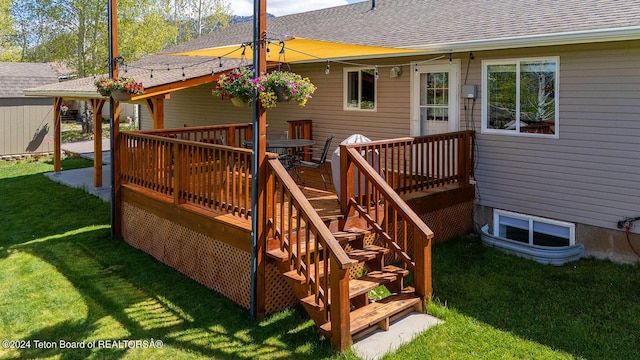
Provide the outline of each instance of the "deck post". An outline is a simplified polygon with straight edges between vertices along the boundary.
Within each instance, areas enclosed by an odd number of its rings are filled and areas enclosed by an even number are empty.
[[[457,176],[461,186],[469,186],[469,180],[470,172],[468,168],[469,152],[469,138],[468,133],[464,132],[458,140],[458,157],[457,161],[458,163]]]
[[[63,102],[63,98],[59,97],[54,97],[54,109],[53,113],[54,117],[54,135],[53,133],[54,140],[54,172],[61,172],[61,122],[60,107]]]
[[[102,109],[105,102],[103,99],[90,99],[90,102],[94,116],[93,123],[94,121],[94,187],[102,187],[103,185],[102,179],[103,175],[103,169],[102,156],[97,154],[102,154],[103,149],[102,146]]]
[[[330,315],[331,327],[331,346],[336,351],[345,351],[351,345],[352,339],[350,329],[350,314],[349,291],[349,274],[348,269],[341,269],[338,262],[332,256],[330,259],[330,269],[331,307]]]
[[[349,210],[349,199],[354,193],[354,167],[349,159],[348,151],[345,145],[340,145],[340,197],[341,211],[345,216],[349,216],[353,215],[353,210]]]
[[[433,235],[427,236],[417,229],[413,230],[416,237],[414,240],[414,244],[413,255],[415,263],[414,278],[414,285],[417,294],[422,298],[423,302],[430,299],[432,292],[431,256],[431,247]]]

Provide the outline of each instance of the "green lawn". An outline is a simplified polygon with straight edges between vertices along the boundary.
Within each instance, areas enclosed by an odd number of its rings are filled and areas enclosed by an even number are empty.
[[[355,359],[353,353],[335,354],[301,309],[285,310],[262,321],[252,321],[245,310],[119,240],[110,240],[109,204],[83,192],[51,182],[42,173],[52,170],[52,163],[46,160],[0,163],[0,340],[23,340],[32,347],[24,349],[0,349],[0,358],[109,359],[255,359]],[[385,359],[640,359],[640,267],[588,259],[560,267],[544,266],[484,247],[476,237],[470,236],[435,245],[433,253],[434,299],[428,311],[446,322],[427,331]],[[83,159],[64,159],[64,169],[92,165]],[[61,349],[60,340],[85,344],[85,349]],[[137,340],[148,346],[152,340],[156,348],[127,348],[136,343],[113,340]],[[53,344],[58,347],[47,349],[35,347]]]
[[[82,124],[78,122],[63,122],[61,125],[61,142],[69,142],[91,140],[93,137],[93,132],[87,133],[82,133]],[[110,126],[109,122],[102,122],[102,135],[105,139],[110,137]],[[129,125],[125,122],[121,122],[119,125],[119,129],[122,131],[136,130],[135,126]]]

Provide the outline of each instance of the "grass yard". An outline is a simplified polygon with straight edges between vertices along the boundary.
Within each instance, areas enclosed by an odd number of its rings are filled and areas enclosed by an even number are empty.
[[[63,122],[61,125],[61,141],[64,142],[82,141],[89,140],[93,139],[93,132],[87,133],[82,133],[82,124],[78,122]],[[102,136],[109,139],[110,133],[110,124],[107,122],[102,122]],[[121,122],[119,128],[122,131],[136,130],[135,125],[129,125],[125,122]]]
[[[17,162],[0,162],[0,340],[13,340],[30,348],[20,349],[0,347],[0,358],[107,359],[356,359],[352,353],[334,354],[302,309],[293,309],[273,315],[262,321],[252,321],[245,310],[119,240],[110,240],[108,204],[91,195],[49,181],[42,173],[53,170],[50,158]],[[434,300],[428,307],[428,311],[446,322],[429,330],[384,359],[640,359],[640,267],[588,259],[560,267],[544,266],[484,247],[474,235],[436,245],[433,250]],[[93,165],[88,160],[68,158],[62,161],[65,169]],[[84,349],[61,349],[61,345],[86,344]],[[121,340],[143,340],[147,347],[129,348],[136,343]],[[161,347],[148,348],[150,342]]]

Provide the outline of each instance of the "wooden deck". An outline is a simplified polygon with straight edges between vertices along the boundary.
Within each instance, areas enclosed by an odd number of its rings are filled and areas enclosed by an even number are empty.
[[[121,162],[119,180],[126,241],[218,291],[247,309],[255,305],[256,316],[261,317],[300,301],[316,324],[331,341],[333,349],[344,350],[365,325],[388,329],[390,320],[410,306],[422,311],[422,303],[431,296],[431,245],[436,238],[432,226],[443,236],[453,236],[472,227],[463,218],[470,219],[474,189],[470,185],[472,150],[472,132],[457,132],[444,135],[384,140],[362,144],[340,145],[344,196],[339,201],[329,165],[318,169],[301,167],[288,173],[275,154],[267,153],[264,158],[264,177],[261,168],[258,213],[252,215],[250,165],[254,157],[251,150],[203,141],[221,132],[227,140],[232,132],[236,140],[248,137],[222,125],[200,129],[177,129],[185,134],[178,137],[176,129],[159,133],[120,133],[118,158]],[[377,286],[383,279],[392,294],[385,302],[369,302],[368,288]],[[246,274],[252,266],[252,254],[255,250],[258,275],[248,283]],[[258,217],[257,244],[252,237],[251,215]],[[413,275],[413,286],[405,286],[403,279],[410,270]],[[199,274],[223,274],[212,281],[198,278]],[[228,263],[242,264],[242,269],[229,269]],[[250,286],[255,286],[257,297],[251,300]],[[320,170],[325,172],[326,187],[320,176]],[[403,268],[389,268],[400,262]]]
[[[341,214],[340,206],[334,185],[332,181],[331,166],[327,163],[327,168],[329,172],[329,177],[325,176],[327,180],[327,189],[325,190],[324,185],[317,169],[301,168],[299,170],[300,178],[302,182],[294,176],[293,178],[299,186],[305,196],[309,201],[313,207],[324,220],[334,218]]]

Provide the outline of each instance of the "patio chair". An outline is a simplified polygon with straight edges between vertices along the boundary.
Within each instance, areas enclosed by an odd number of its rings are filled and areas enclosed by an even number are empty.
[[[322,168],[324,168],[324,171],[332,182],[331,177],[329,172],[326,166],[326,161],[329,149],[330,149],[331,143],[334,137],[333,134],[326,139],[325,144],[322,150],[321,155],[319,162],[314,162],[302,160],[298,160],[296,163],[296,173],[300,179],[299,173],[297,171],[297,167],[305,167],[309,168],[318,169],[318,171],[324,184],[325,190],[327,190],[327,186],[324,174],[323,173]],[[314,150],[312,147],[312,152]]]

